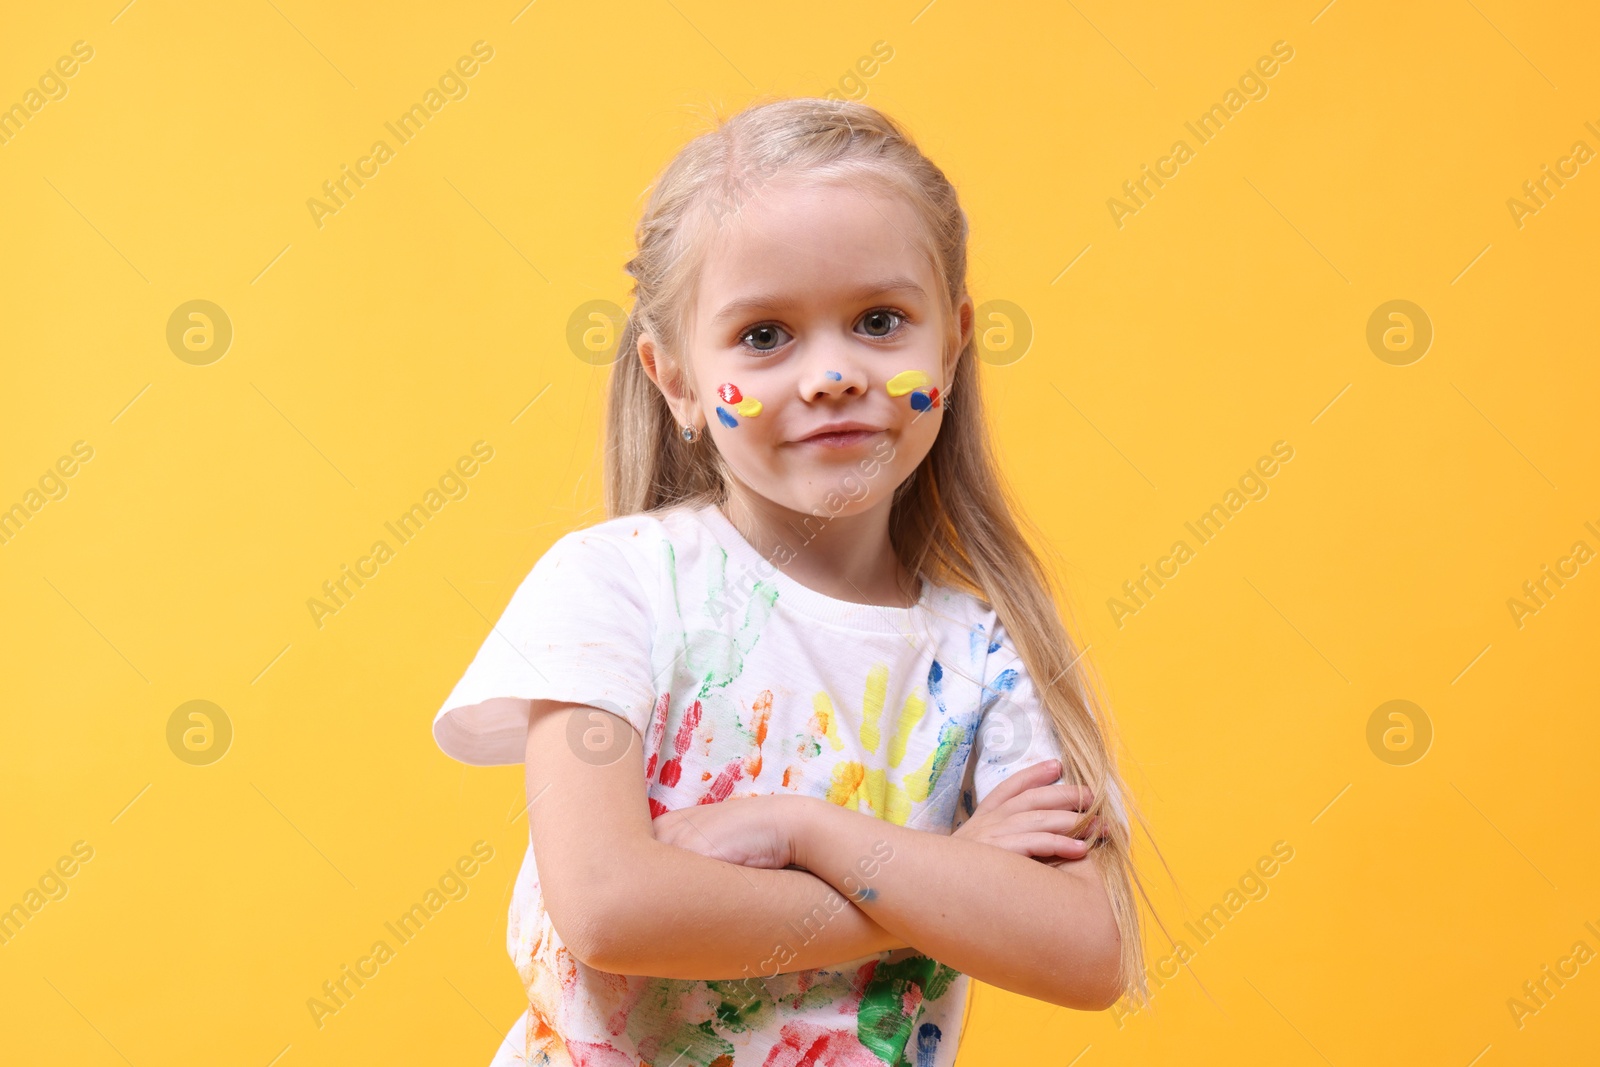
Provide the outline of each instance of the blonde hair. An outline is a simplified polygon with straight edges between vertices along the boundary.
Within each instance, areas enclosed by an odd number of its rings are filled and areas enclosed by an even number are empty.
[[[657,371],[696,396],[687,358],[690,316],[707,247],[706,231],[775,178],[862,181],[903,196],[921,220],[925,250],[946,290],[946,356],[960,340],[952,315],[966,297],[968,223],[953,185],[895,121],[864,103],[789,97],[753,104],[683,146],[655,181],[636,232],[637,252],[624,268],[633,279],[633,307],[621,332],[606,415],[605,504],[611,517],[698,503],[723,503],[730,474],[709,435],[686,446],[670,406],[634,351],[640,335],[649,334],[662,354]],[[1086,818],[1102,815],[1109,837],[1089,852],[1105,886],[1121,939],[1119,980],[1125,993],[1141,1007],[1149,1004],[1135,887],[1150,906],[1131,856],[1131,832],[1107,811],[1108,788],[1116,783],[1127,811],[1154,841],[1110,754],[1111,723],[1097,685],[1058,613],[1049,575],[1013,516],[1020,514],[999,471],[985,421],[974,341],[970,338],[960,354],[940,430],[927,457],[894,493],[889,523],[894,551],[912,576],[971,593],[995,610],[1047,709],[1063,754],[1065,781],[1090,785],[1096,798]]]

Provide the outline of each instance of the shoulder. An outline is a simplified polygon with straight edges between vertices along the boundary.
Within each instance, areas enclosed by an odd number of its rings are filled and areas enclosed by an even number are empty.
[[[668,547],[693,537],[693,516],[677,508],[654,512],[642,512],[613,518],[569,531],[551,544],[536,565],[536,569],[609,568],[624,564],[639,575],[655,570]]]
[[[927,598],[927,607],[937,627],[961,646],[971,667],[981,667],[1009,644],[1003,640],[1003,629],[994,608],[976,595],[950,586],[936,585]]]
[[[676,512],[642,512],[615,517],[569,531],[551,545],[552,552],[558,546],[584,545],[592,542],[620,548],[635,549],[642,545],[658,541],[667,536],[670,524],[676,519]]]
[[[615,517],[569,531],[554,541],[534,563],[514,600],[525,610],[537,610],[556,598],[565,611],[604,611],[619,602],[631,604],[644,613],[666,617],[673,614],[679,580],[707,565],[716,547],[709,530],[692,509],[682,504],[667,508]]]

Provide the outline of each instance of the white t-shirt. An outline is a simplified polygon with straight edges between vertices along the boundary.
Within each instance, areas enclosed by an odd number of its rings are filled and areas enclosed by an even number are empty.
[[[1010,772],[1061,754],[1048,717],[993,611],[968,594],[924,583],[920,602],[908,609],[839,601],[793,581],[752,547],[717,508],[680,506],[604,521],[561,537],[534,566],[435,718],[435,736],[448,755],[471,762],[514,762],[521,754],[494,753],[476,735],[472,704],[503,695],[593,705],[624,717],[643,739],[651,814],[734,797],[786,793],[819,797],[912,828],[949,835]],[[526,1061],[553,1064],[763,1065],[878,1062],[934,1067],[953,1065],[965,1013],[968,978],[910,947],[817,969],[704,981],[614,975],[587,967],[568,951],[543,908],[531,837],[509,913],[508,948],[529,996]]]

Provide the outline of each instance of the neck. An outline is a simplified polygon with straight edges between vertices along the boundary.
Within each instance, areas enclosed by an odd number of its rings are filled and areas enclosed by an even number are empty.
[[[721,510],[727,519],[751,545],[788,577],[813,590],[842,601],[900,608],[914,606],[919,596],[914,577],[900,564],[889,537],[888,522],[892,499],[886,496],[868,508],[846,514],[818,515],[786,508],[735,484]],[[784,547],[794,554],[786,563],[777,564]]]

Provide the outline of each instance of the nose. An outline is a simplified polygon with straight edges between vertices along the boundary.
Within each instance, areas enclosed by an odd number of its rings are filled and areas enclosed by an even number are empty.
[[[864,371],[852,360],[819,355],[808,366],[801,384],[802,398],[811,401],[847,395],[864,396],[870,384]]]

